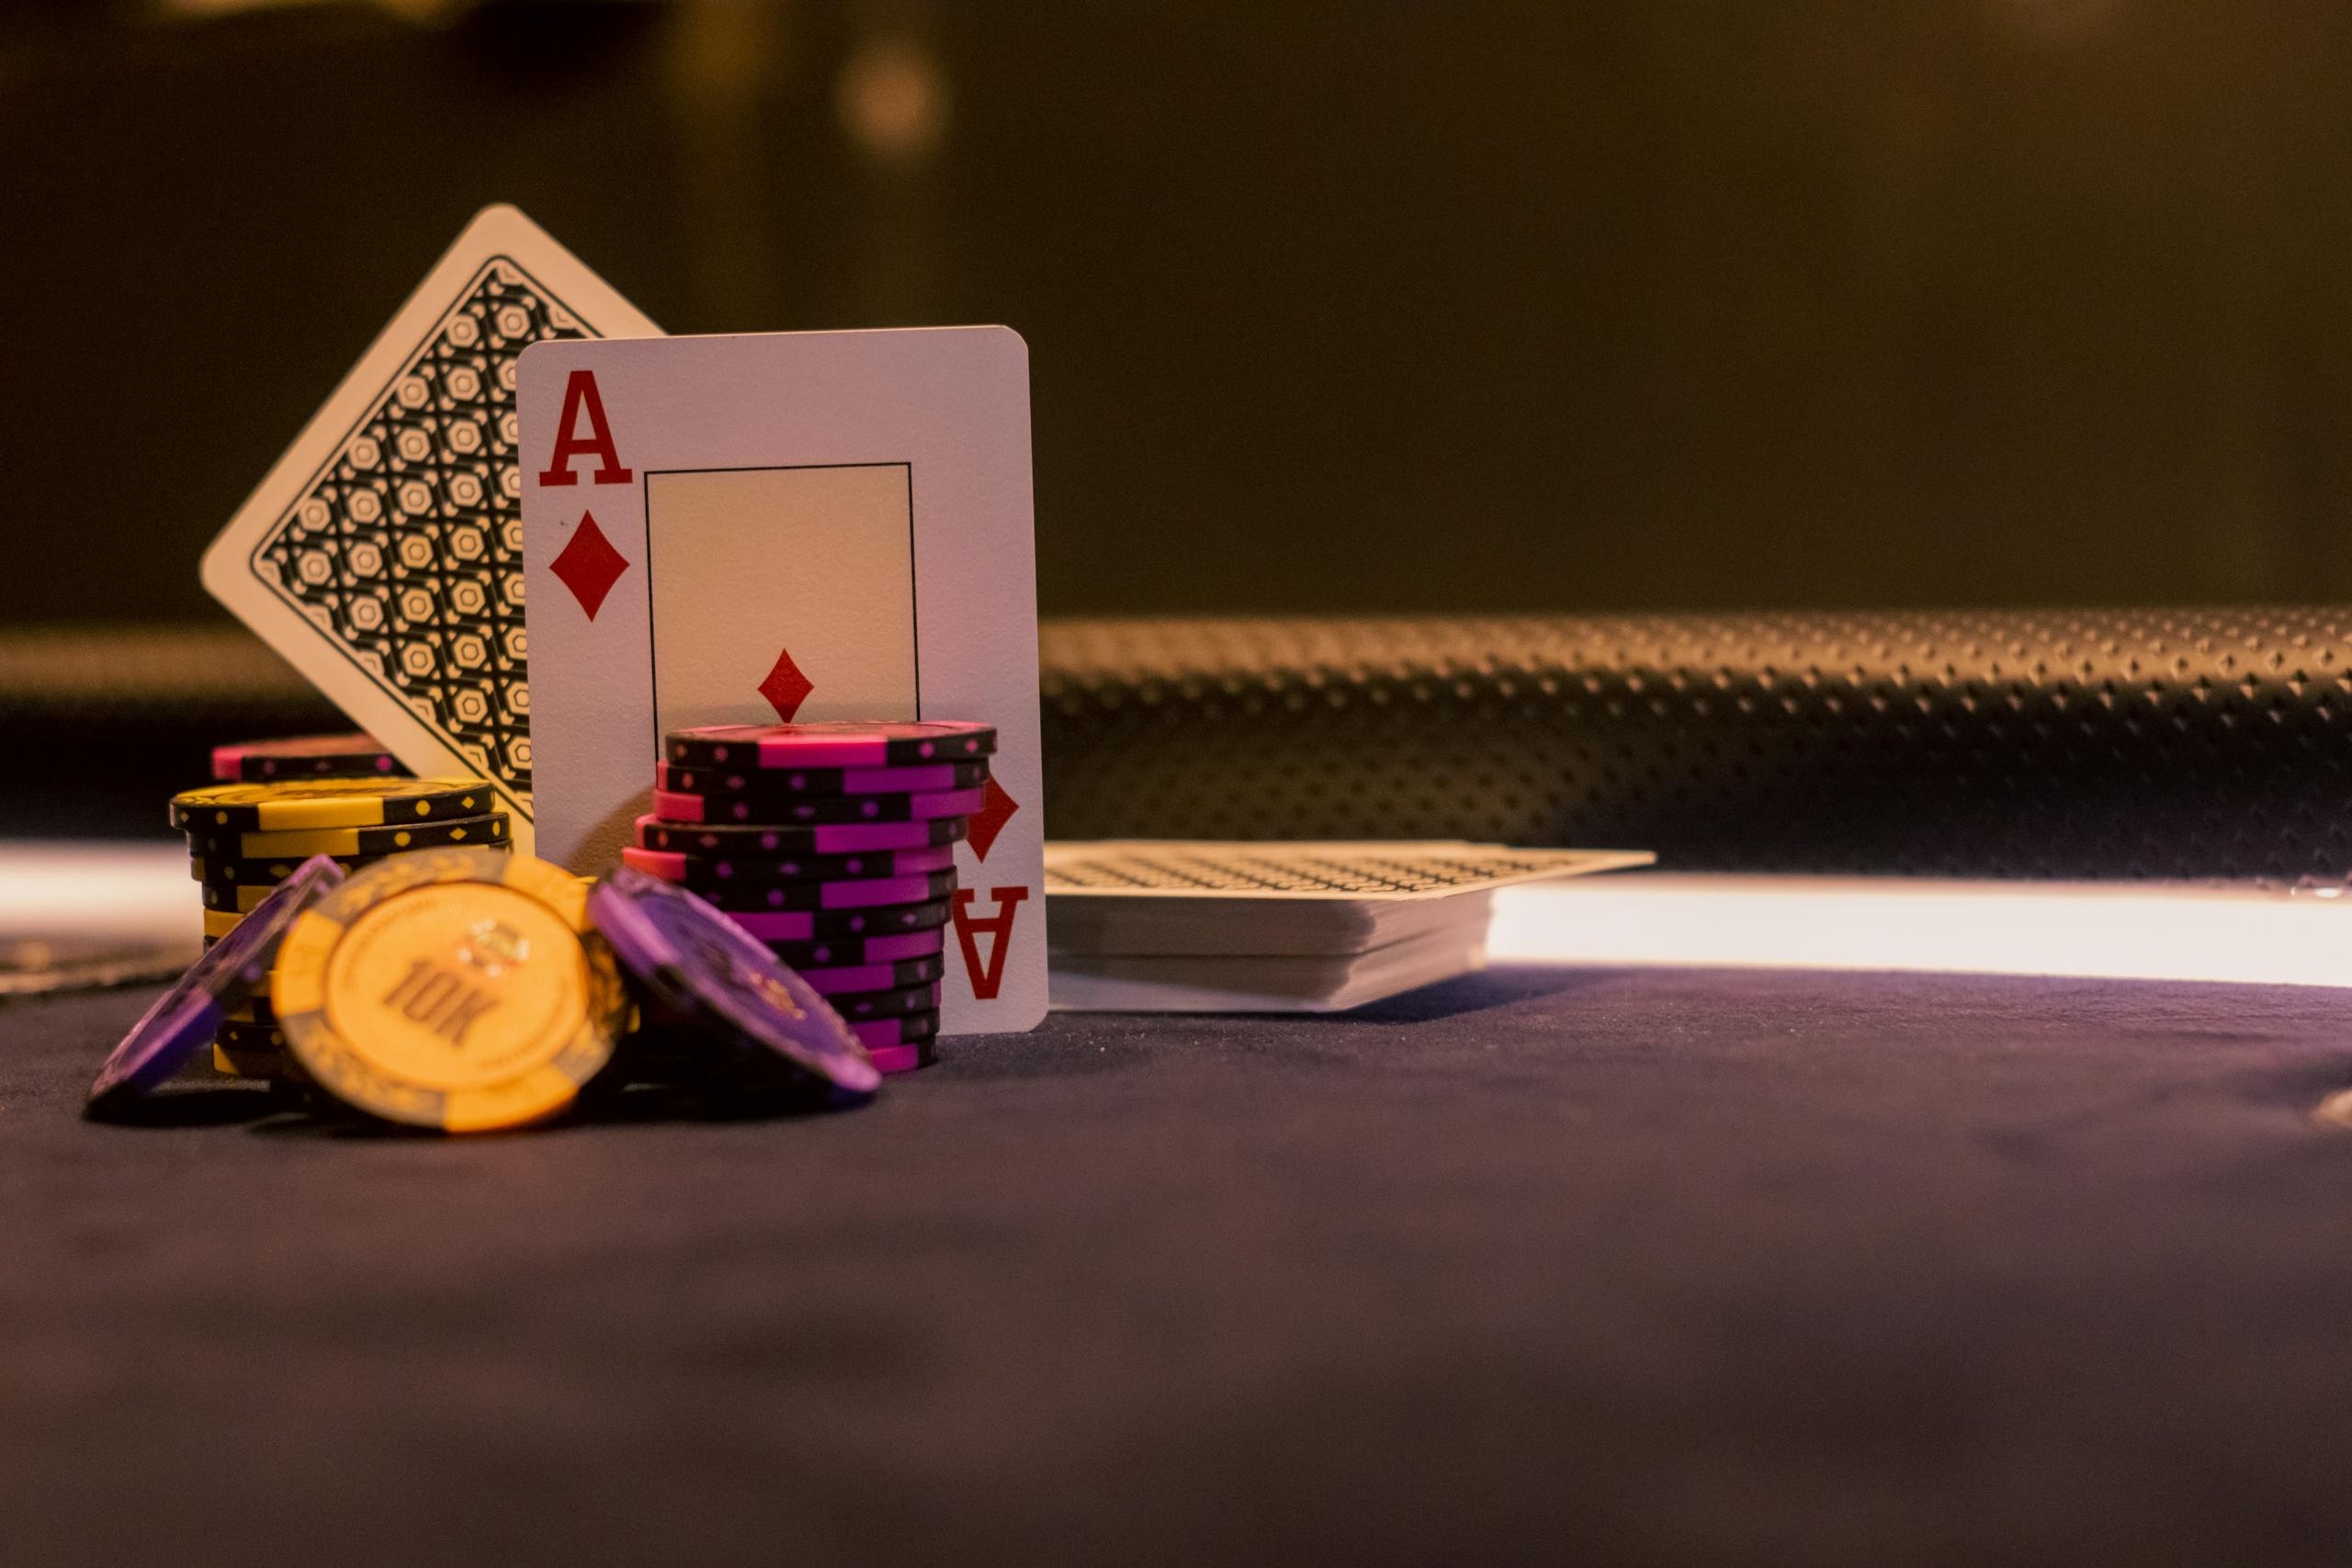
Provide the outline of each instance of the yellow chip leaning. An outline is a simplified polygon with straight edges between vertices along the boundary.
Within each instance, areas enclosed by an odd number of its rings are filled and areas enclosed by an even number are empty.
[[[346,1103],[388,1121],[454,1133],[519,1126],[558,1112],[607,1064],[628,1022],[628,1005],[617,967],[587,918],[583,884],[548,863],[491,850],[447,848],[400,855],[358,872],[299,919],[277,951],[270,1008],[295,1060],[318,1085]]]
[[[362,779],[316,779],[262,784],[226,784],[185,791],[172,798],[171,826],[185,830],[265,832],[415,823],[443,818],[481,816],[501,808],[492,784],[480,778]]]

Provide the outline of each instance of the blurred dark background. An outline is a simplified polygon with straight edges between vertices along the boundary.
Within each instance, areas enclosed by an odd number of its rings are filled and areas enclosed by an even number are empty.
[[[0,340],[10,518],[0,623],[219,619],[196,581],[198,553],[474,209],[513,199],[676,333],[1003,321],[1032,344],[1042,595],[1047,614],[2209,602],[2352,598],[2352,369],[2338,276],[2352,213],[2352,26],[2329,0],[1820,0],[1473,4],[887,3],[24,5],[0,23]]]

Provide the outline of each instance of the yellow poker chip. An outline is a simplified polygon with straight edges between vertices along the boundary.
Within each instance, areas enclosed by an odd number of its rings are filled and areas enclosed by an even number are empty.
[[[184,830],[270,832],[418,823],[443,818],[481,816],[499,808],[492,784],[484,779],[315,779],[264,784],[225,784],[182,792],[171,801],[171,825]]]
[[[271,1028],[276,1028],[276,1017],[269,999],[270,984],[275,975],[274,969],[265,978],[260,988],[241,1007],[225,1011],[221,1016],[226,1022],[241,1025],[262,1024]]]
[[[283,1055],[232,1049],[216,1042],[212,1049],[212,1065],[217,1074],[234,1077],[266,1078],[282,1073]]]
[[[291,1056],[284,1051],[217,1041],[213,1047],[212,1064],[217,1074],[240,1078],[267,1080],[276,1084],[300,1085],[308,1083]]]
[[[445,849],[399,855],[356,874],[297,920],[277,952],[270,1007],[295,1062],[323,1089],[356,1109],[390,1122],[455,1133],[520,1126],[562,1111],[609,1061],[628,1023],[629,1007],[617,965],[587,918],[585,885],[548,862],[483,849]]]
[[[413,850],[463,845],[503,845],[510,842],[510,818],[502,811],[477,816],[433,819],[412,824],[259,831],[194,826],[187,830],[193,859],[209,864],[221,862],[281,863],[323,853],[345,861],[406,852]]]
[[[201,897],[208,913],[248,914],[277,890],[275,885],[220,885],[205,883],[199,885],[202,889]]]
[[[276,1027],[275,1014],[270,1010],[266,989],[241,1007],[224,1011],[222,1017],[225,1021],[242,1025],[264,1025],[272,1028]]]
[[[203,910],[203,934],[217,939],[231,934],[243,917],[242,912],[209,909]]]
[[[198,852],[190,856],[190,877],[201,884],[274,886],[291,874],[305,857],[249,860],[233,859],[208,860]],[[347,872],[382,857],[379,856],[332,857]],[[226,835],[239,839],[243,835]]]
[[[287,1050],[283,1034],[274,1023],[226,1021],[215,1035],[213,1059],[216,1069],[246,1077],[300,1078],[300,1071]]]

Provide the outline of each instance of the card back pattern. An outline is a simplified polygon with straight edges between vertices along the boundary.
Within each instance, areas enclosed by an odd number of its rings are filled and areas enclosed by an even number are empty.
[[[1645,864],[1653,857],[1640,852],[1521,849],[1468,843],[1299,843],[1189,842],[1170,841],[1047,843],[1046,850],[1046,886],[1049,897],[1080,895],[1203,895],[1351,899],[1430,897],[1532,880]]]
[[[531,771],[515,379],[519,352],[536,341],[597,336],[571,310],[509,258],[488,260],[279,518],[264,530],[252,556],[252,570],[449,748],[528,802]]]

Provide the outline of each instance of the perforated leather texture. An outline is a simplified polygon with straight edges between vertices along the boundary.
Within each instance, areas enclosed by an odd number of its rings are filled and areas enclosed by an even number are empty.
[[[1527,845],[1649,847],[1678,868],[2063,877],[2255,876],[2338,881],[2352,872],[2352,610],[2273,609],[1509,619],[1049,621],[1042,627],[1048,831],[1056,837],[1463,837]],[[159,800],[205,775],[205,749],[220,740],[340,725],[333,710],[240,628],[0,637],[0,736],[21,766],[0,773],[0,800],[16,834],[162,832]]]
[[[2352,872],[2352,610],[2247,610],[1679,615],[1510,619],[1068,621],[1042,629],[1049,832],[1053,837],[1458,837],[1530,845],[1651,848],[1675,868],[2076,878],[2249,876],[2338,881]]]

